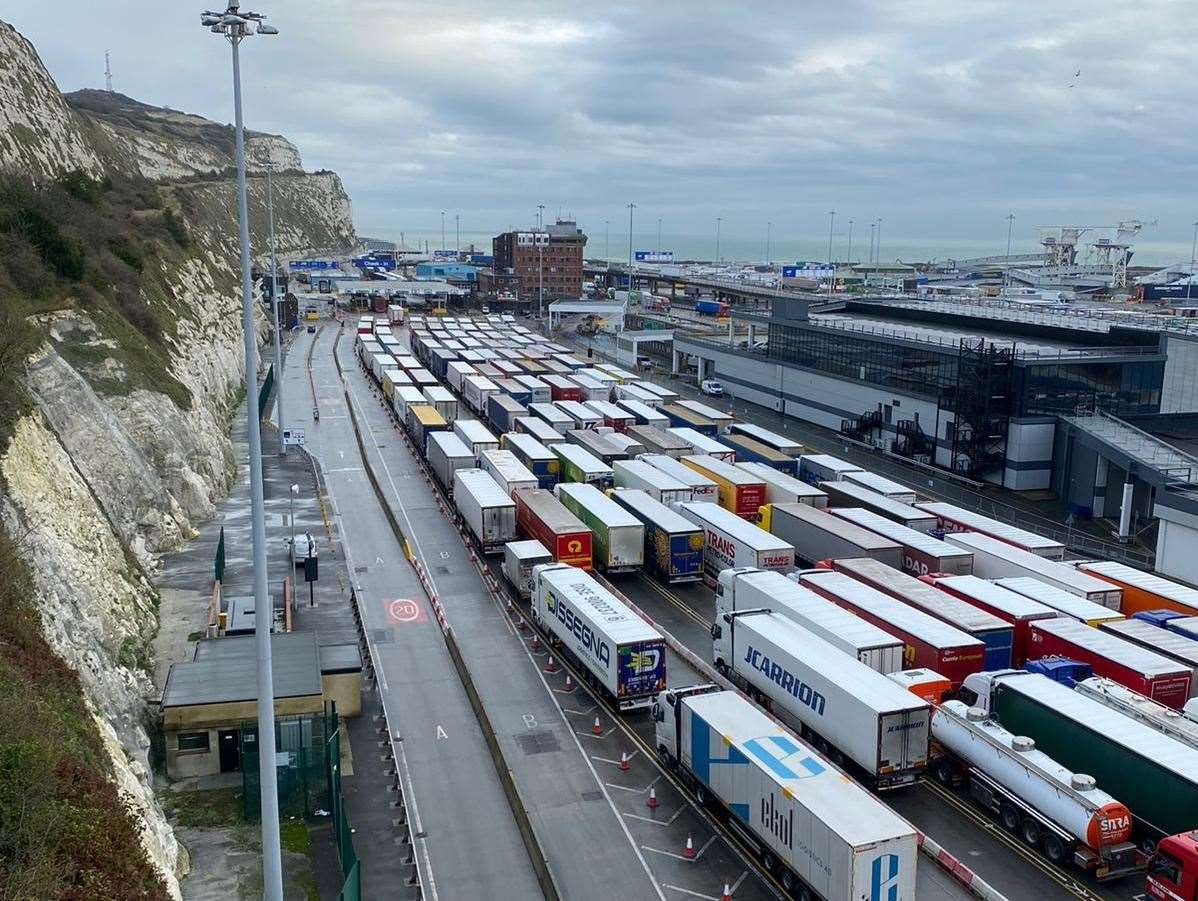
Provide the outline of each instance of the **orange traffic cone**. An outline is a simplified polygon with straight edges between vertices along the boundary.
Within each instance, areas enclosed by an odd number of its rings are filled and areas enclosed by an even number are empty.
[[[602,728],[599,715],[598,714],[595,718],[591,731],[594,735],[598,735],[602,734]]]
[[[685,859],[692,860],[695,858],[695,852],[692,835],[688,834],[683,852],[683,856]]]
[[[729,884],[725,883],[722,895],[720,901],[732,901],[732,893]]]
[[[647,807],[654,810],[658,805],[655,788],[651,788],[647,801]]]
[[[573,691],[575,686],[569,673],[567,673],[564,690],[568,692]]]
[[[549,673],[555,673],[558,668],[552,655],[548,655],[546,664],[544,668],[544,672]]]
[[[539,649],[541,644],[540,639],[538,635],[534,633],[532,640],[531,645],[534,650]]]
[[[627,752],[622,752],[620,761],[618,766],[619,770],[626,772],[630,770],[630,764]]]

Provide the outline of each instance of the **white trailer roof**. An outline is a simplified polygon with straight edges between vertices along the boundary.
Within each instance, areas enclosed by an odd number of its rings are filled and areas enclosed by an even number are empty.
[[[983,647],[982,641],[930,615],[857,580],[843,573],[830,571],[806,571],[799,576],[801,584],[817,585],[830,593],[850,601],[855,605],[902,630],[918,637],[937,648]]]
[[[826,492],[811,484],[794,477],[766,464],[753,461],[745,461],[734,464],[764,482],[800,497],[826,497]]]
[[[691,488],[706,488],[713,491],[716,487],[715,482],[667,455],[661,454],[642,454],[637,459],[641,460],[669,475]]]
[[[586,483],[559,482],[555,489],[560,495],[570,497],[602,521],[609,527],[634,526],[643,528],[643,524],[625,508],[611,500],[605,493],[593,485]]]
[[[1080,563],[1077,568],[1102,579],[1125,584],[1162,597],[1191,609],[1198,615],[1198,589],[1183,585],[1153,573],[1145,572],[1115,561],[1095,561]]]
[[[498,439],[491,432],[481,421],[468,419],[456,419],[454,425],[455,430],[472,443],[483,442],[498,443]]]
[[[511,451],[504,449],[485,449],[479,453],[479,458],[488,461],[492,467],[508,481],[526,481],[538,482],[537,478]]]
[[[736,618],[736,629],[745,626],[791,652],[793,656],[840,686],[850,687],[854,697],[864,705],[878,713],[906,710],[922,710],[928,707],[927,703],[883,674],[879,673],[830,644],[819,636],[783,614],[782,613],[751,613]]]
[[[534,436],[528,433],[508,432],[503,434],[503,442],[508,446],[515,447],[531,459],[555,461],[557,458],[549,448]]]
[[[975,532],[949,533],[944,540],[977,553],[987,553],[1017,565],[1024,569],[1053,580],[1083,597],[1094,592],[1116,592],[1120,590],[1118,586],[1085,573],[1074,567],[1058,561],[1048,559],[985,534]]]
[[[967,528],[994,536],[1021,547],[1041,549],[1063,549],[1063,545],[1059,542],[1020,528],[1006,524],[972,511],[944,502],[917,501],[915,506],[944,519],[953,521]]]
[[[669,507],[656,500],[646,492],[640,489],[616,489],[611,496],[628,504],[658,527],[671,534],[684,533],[692,533],[701,530],[698,526]]]
[[[991,675],[992,680],[1047,707],[1174,772],[1191,782],[1198,781],[1198,751],[1143,724],[1122,713],[1050,679],[1042,674],[1014,671]]]
[[[734,485],[742,485],[763,484],[761,479],[729,462],[704,454],[685,455],[681,459],[684,464],[690,464],[700,469],[700,474],[709,473]]]
[[[515,507],[514,501],[495,481],[490,474],[481,469],[467,469],[463,468],[455,471],[454,475],[455,483],[460,482],[483,507],[506,506]],[[455,486],[455,495],[457,490]]]
[[[630,413],[636,418],[645,420],[650,423],[659,422],[669,422],[668,417],[638,399],[628,397],[617,399],[617,405]]]
[[[734,449],[710,436],[705,435],[690,427],[667,427],[667,431],[681,439],[694,448],[698,454],[725,453],[734,453]]]
[[[583,611],[593,621],[602,625],[605,635],[619,644],[641,641],[662,640],[660,633],[634,612],[618,597],[601,585],[586,572],[574,566],[556,565],[541,571],[541,578]]]
[[[683,502],[676,505],[685,516],[693,521],[697,520],[727,534],[756,551],[786,550],[793,551],[793,547],[788,543],[716,504],[709,502]]]
[[[761,442],[774,449],[782,447],[802,449],[803,445],[799,442],[786,436],[771,431],[754,424],[741,422],[736,425],[734,431],[743,436]]]
[[[1018,593],[1080,621],[1089,622],[1099,620],[1112,621],[1124,618],[1121,613],[1041,581],[1033,577],[1005,577],[993,581],[996,585]]]
[[[911,505],[898,501],[851,481],[840,480],[833,482],[828,481],[820,482],[819,486],[833,496],[840,494],[847,496],[870,508],[885,511],[887,515],[895,517],[905,522],[916,521],[935,521],[935,515]]]
[[[633,383],[663,399],[670,400],[678,398],[679,394],[673,390],[649,381],[641,381]]]
[[[1146,676],[1166,675],[1189,672],[1184,665],[1110,633],[1105,630],[1096,629],[1070,618],[1054,618],[1036,621],[1029,627],[1034,631],[1041,631],[1091,651],[1109,660]]]
[[[844,473],[844,478],[883,495],[890,496],[898,494],[915,495],[915,489],[867,470],[859,470]]]
[[[411,404],[422,404],[427,401],[421,389],[413,385],[397,385],[395,388],[395,395],[405,402]]]
[[[712,407],[699,401],[682,399],[678,401],[678,405],[715,422],[731,422],[735,417],[731,414]]]
[[[605,418],[630,419],[635,419],[635,415],[627,410],[617,405],[607,401],[601,400],[593,400],[591,401],[584,401],[586,405]]]
[[[428,400],[433,403],[440,402],[455,401],[456,399],[452,393],[446,388],[440,385],[433,385],[425,388],[425,395]]]
[[[816,626],[836,635],[842,640],[862,650],[884,647],[901,646],[902,642],[878,627],[799,584],[788,576],[776,571],[759,570],[738,575],[737,581],[747,583],[771,596],[771,602],[791,610]]]
[[[550,449],[561,458],[568,461],[586,473],[612,473],[612,468],[595,456],[588,450],[579,445],[568,442],[554,443]]]
[[[551,423],[558,423],[569,424],[574,422],[573,418],[568,414],[551,402],[534,402],[528,405],[529,410],[547,421]]]
[[[862,508],[828,508],[829,513],[856,524],[900,544],[939,558],[954,557],[973,557],[970,552],[940,540],[928,534],[911,528],[872,511]]]
[[[747,759],[759,762],[757,767],[778,785],[780,791],[789,793],[847,844],[856,848],[866,847],[898,837],[915,834],[914,828],[890,808],[859,785],[848,779],[815,751],[746,700],[730,690],[686,698],[685,703],[714,731],[721,735]],[[805,768],[803,778],[786,778],[782,769],[762,764],[755,747],[768,744],[782,753],[807,757],[820,771],[812,776],[812,767]]]
[[[568,376],[576,386],[586,390],[602,390],[607,389],[609,385],[583,374],[579,371]]]
[[[1193,639],[1138,619],[1132,618],[1104,624],[1102,628],[1140,646],[1148,646],[1158,648],[1161,652],[1182,661],[1191,668],[1198,668],[1198,640]]]
[[[436,443],[447,458],[467,458],[473,461],[474,455],[472,449],[463,442],[459,436],[449,431],[437,431],[429,434],[428,439],[430,443]]]
[[[648,482],[659,490],[689,490],[689,486],[661,470],[640,459],[628,460],[613,461],[612,470],[617,474],[624,472]]]
[[[799,461],[809,461],[813,464],[842,474],[849,471],[860,471],[862,467],[827,454],[802,454]]]
[[[808,525],[833,534],[863,550],[900,549],[899,544],[872,531],[856,525],[842,518],[832,516],[828,510],[797,502],[769,504],[771,520],[779,515],[801,520]]]
[[[499,391],[498,386],[488,377],[481,375],[467,375],[466,380],[480,390]]]
[[[1045,617],[1055,615],[1060,612],[1027,596],[988,580],[972,575],[956,575],[936,579],[936,584],[945,586],[1018,619],[1040,616]]]
[[[552,402],[556,407],[572,419],[576,421],[597,422],[603,419],[601,415],[581,402],[569,400],[560,400]]]

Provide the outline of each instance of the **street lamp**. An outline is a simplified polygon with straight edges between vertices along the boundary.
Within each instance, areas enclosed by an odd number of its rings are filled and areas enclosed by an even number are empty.
[[[629,290],[631,290],[631,268],[633,260],[633,212],[636,206],[635,203],[630,202],[626,205],[629,211],[629,237],[628,266],[630,267],[629,278]]]
[[[835,211],[830,211],[829,237],[828,246],[828,261],[832,273],[829,284],[829,295],[834,294],[835,278],[835,267],[832,261],[832,251],[833,231],[835,215]]]
[[[765,250],[766,264],[768,265],[772,262],[771,249],[771,238],[772,222],[767,221],[766,240],[766,246]]]
[[[852,267],[852,236],[854,220],[849,218],[848,223],[848,232],[846,258],[846,266]]]
[[[660,257],[662,241],[661,239],[662,231],[662,219],[660,216],[657,221],[658,223],[657,246],[657,251]]]
[[[239,51],[240,41],[253,34],[278,35],[278,30],[265,22],[262,14],[240,10],[238,3],[231,3],[224,12],[205,11],[200,18],[203,26],[227,39],[231,47],[235,117],[235,148],[241,283],[244,371],[247,411],[252,523],[252,553],[254,577],[256,663],[257,667],[257,712],[261,824],[263,855],[263,896],[270,901],[282,901],[283,893],[275,752],[274,696],[271,651],[272,603],[268,589],[260,422],[254,401],[256,384],[256,352],[253,314],[246,173]]]
[[[543,216],[544,204],[538,204],[538,229],[535,240],[538,251],[538,319],[543,318],[544,313],[543,308],[543,240],[541,232],[543,225]]]
[[[1009,276],[1011,247],[1013,224],[1015,217],[1013,212],[1006,217],[1008,222],[1008,230],[1006,248],[1006,258],[1004,267],[1003,288],[1005,294],[1009,283]]]
[[[605,251],[604,256],[605,262],[610,263],[610,234],[609,232],[610,220],[606,219],[604,220],[605,232]]]
[[[722,258],[720,254],[720,247],[721,227],[722,217],[716,217],[716,241],[715,248],[716,252],[715,254],[717,263],[722,261]]]
[[[874,247],[876,223],[870,223],[870,240],[868,260],[872,267],[874,259]]]
[[[440,248],[443,252],[446,248],[445,235],[445,217],[446,213],[443,209],[440,214],[441,216],[441,246]]]
[[[283,440],[284,426],[283,373],[281,351],[281,324],[279,312],[276,246],[273,218],[273,195],[272,168],[268,165],[267,172],[268,194],[268,222],[270,246],[271,294],[274,340],[276,401],[279,443],[279,455],[285,457],[287,453],[287,443]]]
[[[455,214],[455,250],[460,253],[461,249],[460,242],[460,214]]]
[[[1191,297],[1191,291],[1195,275],[1194,273],[1195,265],[1196,251],[1198,251],[1198,220],[1194,224],[1194,235],[1192,244],[1191,259],[1191,263],[1186,296],[1188,302]]]
[[[876,263],[880,266],[881,255],[880,250],[882,227],[882,218],[878,217],[876,221],[877,229],[877,234],[875,250]]]

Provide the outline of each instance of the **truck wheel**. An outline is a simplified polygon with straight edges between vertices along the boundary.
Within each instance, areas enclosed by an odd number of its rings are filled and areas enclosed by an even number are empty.
[[[1000,811],[1000,818],[1003,825],[1008,831],[1015,832],[1018,830],[1020,822],[1019,813],[1014,807],[1008,804],[1004,804]]]
[[[705,787],[698,783],[695,788],[695,797],[698,804],[702,807],[706,806],[708,801]]]
[[[946,759],[937,760],[934,770],[935,779],[942,784],[947,786],[953,784],[953,767],[950,761]]]
[[[784,888],[788,892],[793,892],[795,884],[795,877],[788,868],[783,868],[783,869],[780,875],[780,880]]]
[[[1026,818],[1022,824],[1021,833],[1024,840],[1029,846],[1035,847],[1040,844],[1041,836],[1041,828],[1039,824],[1030,818]]]
[[[1067,854],[1067,849],[1064,842],[1055,834],[1050,833],[1044,836],[1044,851],[1047,858],[1052,862],[1059,865],[1065,861]]]
[[[763,867],[769,872],[774,872],[777,865],[777,860],[769,850],[763,850],[761,854],[761,859]]]

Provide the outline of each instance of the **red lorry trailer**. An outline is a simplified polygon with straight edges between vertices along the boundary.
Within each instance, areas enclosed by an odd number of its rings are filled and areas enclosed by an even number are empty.
[[[516,503],[516,521],[519,534],[526,539],[537,540],[550,551],[556,561],[569,564],[587,570],[592,569],[592,532],[547,489],[526,489],[514,492],[513,498]]]
[[[1030,598],[973,575],[951,575],[929,574],[921,578],[943,591],[1013,625],[1014,635],[1011,666],[1019,668],[1028,660],[1030,624],[1037,620],[1057,618],[1061,613]]]
[[[1189,698],[1193,672],[1185,666],[1109,633],[1065,618],[1039,620],[1030,624],[1028,659],[1055,656],[1067,658],[1090,665],[1095,675],[1109,678],[1166,706],[1180,711]]]
[[[829,570],[810,570],[797,574],[799,583],[878,627],[905,643],[904,662],[906,669],[919,667],[933,670],[950,681],[954,690],[959,688],[967,676],[983,670],[985,647],[982,641],[929,615],[842,573]]]

